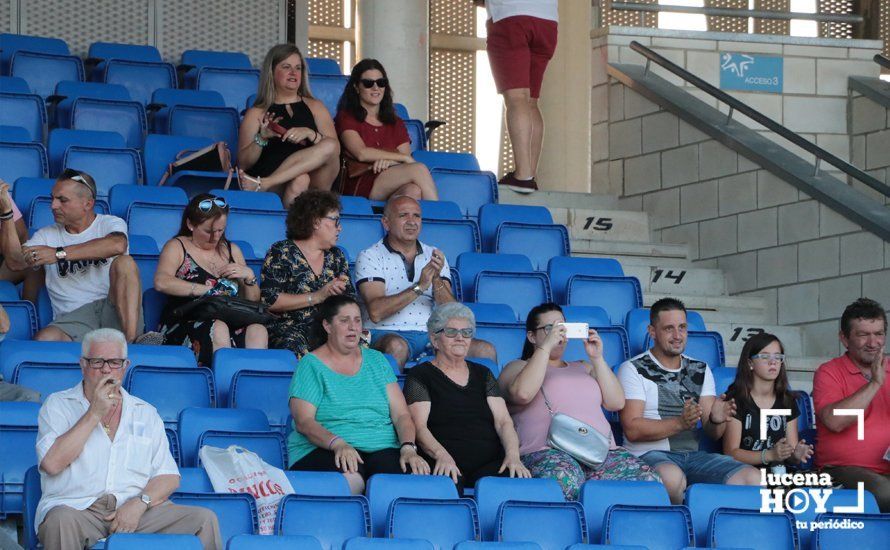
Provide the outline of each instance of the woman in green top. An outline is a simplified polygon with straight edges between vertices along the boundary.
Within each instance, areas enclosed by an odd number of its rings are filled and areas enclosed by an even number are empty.
[[[430,474],[429,465],[416,452],[415,427],[406,403],[389,363],[381,353],[358,346],[363,324],[359,306],[351,296],[336,295],[328,298],[319,306],[315,332],[322,344],[301,359],[291,381],[289,403],[295,430],[288,437],[289,464],[291,470],[342,471],[346,476],[353,494],[364,492],[364,479],[376,473],[403,473]]]

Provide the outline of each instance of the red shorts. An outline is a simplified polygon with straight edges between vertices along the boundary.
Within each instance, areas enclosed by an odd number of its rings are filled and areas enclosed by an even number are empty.
[[[502,94],[505,90],[528,88],[532,98],[539,98],[544,73],[548,63],[554,53],[557,42],[557,22],[530,16],[510,16],[495,23],[489,18],[486,23],[487,31],[487,51],[492,72],[498,92]]]

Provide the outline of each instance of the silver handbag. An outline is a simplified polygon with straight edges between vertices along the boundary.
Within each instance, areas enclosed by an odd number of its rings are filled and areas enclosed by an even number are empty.
[[[554,412],[542,388],[541,391],[547,408],[551,416],[551,423],[548,431],[547,442],[549,446],[565,452],[584,465],[591,467],[596,467],[603,463],[611,446],[610,436],[605,435],[586,423],[566,414]]]

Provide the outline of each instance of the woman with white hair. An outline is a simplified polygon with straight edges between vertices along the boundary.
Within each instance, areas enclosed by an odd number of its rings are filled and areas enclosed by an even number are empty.
[[[487,367],[465,360],[475,329],[475,321],[472,311],[461,303],[449,302],[436,307],[431,314],[427,323],[430,342],[435,350],[435,358],[408,370],[404,391],[416,428],[416,436],[424,458],[432,465],[434,475],[449,475],[461,490],[485,476],[508,475],[512,477],[532,477],[519,457],[519,440],[505,402],[501,396],[496,379]]]

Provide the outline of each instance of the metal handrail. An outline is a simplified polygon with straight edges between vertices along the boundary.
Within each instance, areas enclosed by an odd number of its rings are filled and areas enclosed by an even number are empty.
[[[879,180],[822,148],[739,100],[675,64],[649,48],[633,40],[630,44],[631,49],[642,55],[647,59],[646,72],[648,72],[650,63],[654,62],[684,80],[690,83],[729,106],[730,110],[726,120],[726,125],[730,122],[734,111],[738,111],[758,123],[815,156],[815,176],[819,174],[820,163],[824,161],[850,176],[862,182],[886,196],[890,197],[890,187]]]
[[[708,16],[739,17],[752,17],[762,19],[787,20],[795,19],[828,22],[856,24],[862,23],[864,19],[862,15],[840,14],[827,14],[792,12],[780,12],[768,10],[756,10],[732,8],[706,7],[697,7],[655,4],[640,4],[629,2],[613,2],[610,9],[645,12],[665,12],[695,14],[702,14]]]
[[[875,62],[881,66],[886,69],[890,69],[890,58],[887,57],[881,54],[876,54],[873,58],[874,62]]]

